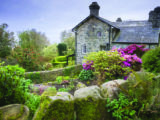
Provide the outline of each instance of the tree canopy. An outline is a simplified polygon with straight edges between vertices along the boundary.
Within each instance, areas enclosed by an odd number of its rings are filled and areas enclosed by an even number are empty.
[[[67,46],[68,51],[72,51],[70,52],[73,54],[75,50],[75,37],[71,31],[63,31],[61,34],[61,42],[66,44]]]
[[[14,43],[14,35],[13,37],[14,33],[12,32],[7,31],[8,25],[4,23],[5,24],[0,25],[0,56],[1,58],[5,58],[6,56],[10,55],[12,47],[13,47]]]
[[[40,32],[38,32],[34,29],[26,31],[20,33],[19,36],[19,45],[23,48],[31,48],[37,51],[42,51],[42,49],[48,45],[49,45],[49,42],[46,36],[44,36],[46,35]]]

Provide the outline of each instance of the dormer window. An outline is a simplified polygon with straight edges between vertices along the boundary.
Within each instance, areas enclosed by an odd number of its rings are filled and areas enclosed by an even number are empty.
[[[82,53],[86,53],[86,45],[84,45],[86,44],[82,45]]]
[[[98,31],[97,33],[97,37],[101,37],[102,35],[101,31]]]

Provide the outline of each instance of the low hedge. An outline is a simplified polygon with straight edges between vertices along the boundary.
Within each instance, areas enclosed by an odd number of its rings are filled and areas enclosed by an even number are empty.
[[[53,67],[60,65],[64,67],[67,65],[67,57],[65,56],[59,56],[55,58],[52,60],[52,63]]]

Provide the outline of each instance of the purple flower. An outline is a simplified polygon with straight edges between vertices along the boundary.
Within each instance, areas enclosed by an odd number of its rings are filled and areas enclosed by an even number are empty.
[[[127,80],[128,76],[124,76],[124,78],[122,79]]]
[[[125,61],[123,63],[126,67],[130,67],[131,65],[131,64]]]
[[[85,63],[83,63],[82,67],[83,65],[83,69],[88,70],[93,70],[92,64],[93,66],[93,61],[88,61]]]

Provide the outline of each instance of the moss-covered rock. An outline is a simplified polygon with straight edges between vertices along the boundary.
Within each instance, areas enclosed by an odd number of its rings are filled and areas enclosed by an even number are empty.
[[[81,82],[78,82],[77,86],[76,84],[76,90],[78,90],[78,89],[86,87],[86,85]]]
[[[101,85],[101,89],[102,95],[104,98],[108,98],[113,99],[117,98],[120,91],[119,86],[123,86],[121,87],[126,88],[127,83],[126,85],[127,81],[122,79],[117,79],[119,80],[113,80],[105,83]]]
[[[80,90],[75,91],[74,95],[75,99],[75,104],[76,116],[76,120],[106,120],[106,110],[105,108],[106,100],[102,98],[100,88],[97,86],[90,86],[92,87],[87,87],[79,89]]]
[[[55,87],[48,87],[43,93],[41,96],[41,101],[44,97],[49,96],[55,96],[57,93],[57,91]]]
[[[33,119],[34,120],[73,120],[74,118],[74,100],[72,95],[66,92],[59,92],[54,96],[43,96],[43,100],[41,102],[40,106],[35,115]]]
[[[6,106],[0,107],[0,120],[27,120],[29,115],[29,111],[28,107],[25,106],[20,104],[10,104],[12,105],[8,105]]]

